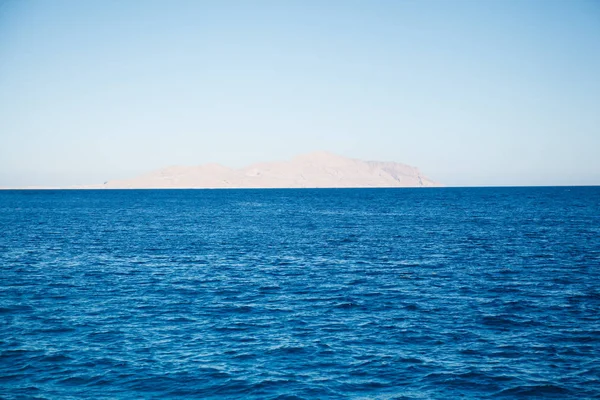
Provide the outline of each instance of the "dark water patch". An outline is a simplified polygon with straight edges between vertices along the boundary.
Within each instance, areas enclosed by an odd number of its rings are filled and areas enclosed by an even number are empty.
[[[68,362],[73,360],[74,359],[70,357],[62,354],[53,354],[51,355],[45,355],[37,361],[41,362],[56,363]]]

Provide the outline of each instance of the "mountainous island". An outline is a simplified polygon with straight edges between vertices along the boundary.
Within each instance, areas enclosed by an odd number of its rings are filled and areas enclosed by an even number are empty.
[[[441,185],[421,174],[418,169],[401,163],[389,162],[365,161],[341,156],[326,152],[317,152],[298,156],[288,161],[259,163],[238,169],[229,168],[218,164],[207,164],[196,166],[172,166],[130,179],[120,180],[112,180],[100,185],[87,185],[80,188],[132,189],[143,188],[337,188],[380,187],[435,187]]]

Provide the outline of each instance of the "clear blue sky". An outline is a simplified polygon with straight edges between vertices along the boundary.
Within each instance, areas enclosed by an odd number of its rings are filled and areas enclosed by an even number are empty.
[[[91,183],[130,176],[170,165],[194,165],[213,161],[236,168],[256,161],[281,160],[303,152],[324,150],[362,159],[401,161],[419,167],[425,174],[448,185],[513,185],[600,184],[600,2],[571,0],[425,1],[321,1],[198,1],[53,1],[0,0],[0,186]]]

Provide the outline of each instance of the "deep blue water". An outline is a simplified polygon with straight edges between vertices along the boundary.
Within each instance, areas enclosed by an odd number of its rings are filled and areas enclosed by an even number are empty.
[[[366,398],[391,399],[506,398],[600,398],[600,187],[554,188],[458,188],[436,189],[63,191],[0,191],[0,398],[188,398],[321,399]]]

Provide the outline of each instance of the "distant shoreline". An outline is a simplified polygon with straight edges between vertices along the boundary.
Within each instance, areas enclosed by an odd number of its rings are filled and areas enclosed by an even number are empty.
[[[110,191],[161,190],[169,191],[178,190],[310,190],[321,189],[325,190],[348,189],[357,189],[361,190],[368,189],[469,189],[492,188],[573,188],[600,187],[600,183],[591,185],[508,185],[456,186],[416,187],[366,187],[272,187],[158,187],[136,188],[128,188],[76,187],[30,187],[0,188],[0,191],[33,191],[37,190],[44,191],[49,191],[53,190],[60,191]]]

